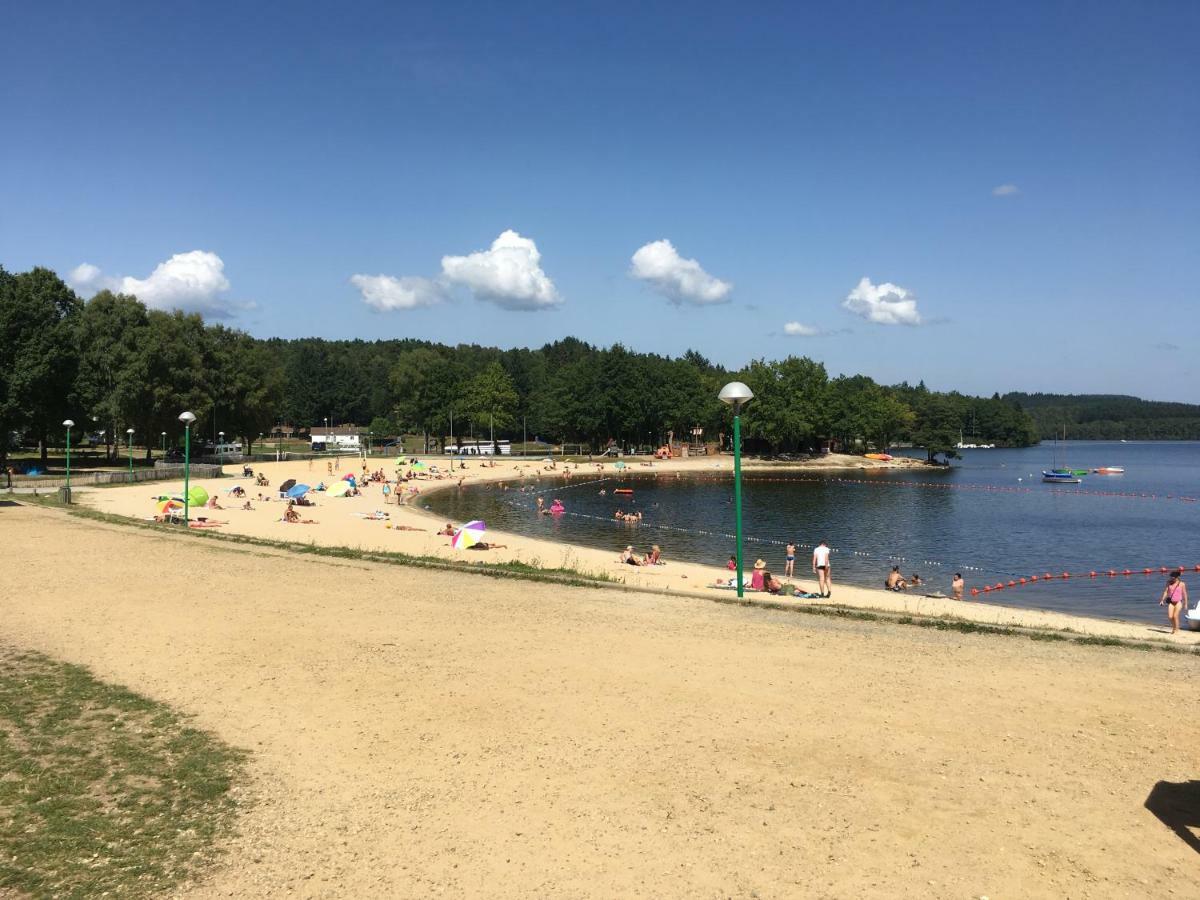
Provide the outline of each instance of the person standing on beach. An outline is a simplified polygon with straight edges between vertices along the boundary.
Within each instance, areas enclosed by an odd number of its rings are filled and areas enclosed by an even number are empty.
[[[812,559],[812,571],[818,578],[818,592],[822,598],[829,598],[831,594],[830,549],[823,539],[814,549]]]
[[[952,594],[954,599],[959,601],[963,600],[965,584],[961,573],[955,573],[952,582]]]
[[[1166,586],[1160,599],[1160,606],[1167,605],[1167,614],[1172,627],[1171,635],[1178,633],[1181,611],[1186,609],[1188,604],[1188,594],[1186,585],[1181,579],[1182,571],[1177,569],[1171,572]]]
[[[796,547],[794,543],[789,543],[786,545],[785,560],[785,568],[784,573],[786,578],[794,577],[794,566],[796,551]]]

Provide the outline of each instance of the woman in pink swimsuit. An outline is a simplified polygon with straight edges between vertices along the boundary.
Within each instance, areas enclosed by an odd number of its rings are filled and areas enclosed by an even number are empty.
[[[1186,585],[1181,579],[1182,570],[1175,570],[1170,573],[1167,584],[1160,599],[1160,606],[1167,605],[1168,617],[1172,627],[1171,634],[1176,634],[1179,629],[1179,620],[1182,611],[1187,609],[1188,603],[1188,594]]]

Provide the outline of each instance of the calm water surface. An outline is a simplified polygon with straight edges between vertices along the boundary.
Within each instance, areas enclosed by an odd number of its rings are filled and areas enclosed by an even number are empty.
[[[1200,498],[1200,443],[1071,442],[1058,459],[1073,468],[1125,467],[1126,475],[1090,475],[1078,486],[1041,484],[1040,472],[1052,466],[1052,445],[1016,450],[969,450],[948,470],[744,475],[744,529],[748,562],[761,555],[775,573],[783,572],[783,545],[790,539],[806,549],[823,538],[834,548],[835,580],[878,586],[893,563],[908,575],[918,571],[931,587],[947,592],[953,572],[962,571],[970,588],[1038,574],[1071,572],[1072,576],[979,596],[979,601],[1141,621],[1166,620],[1157,603],[1164,581],[1158,567],[1200,565],[1200,503],[1188,498]],[[721,566],[734,550],[732,480],[715,475],[656,476],[633,462],[624,474],[599,481],[582,466],[570,485],[543,482],[523,493],[515,487],[474,487],[430,496],[429,508],[453,521],[482,517],[491,528],[616,551],[631,542],[641,550],[660,543],[666,557]],[[556,517],[534,515],[535,491],[563,500],[568,514]],[[643,522],[633,527],[613,520],[615,509],[643,512]],[[1088,572],[1137,571],[1133,577],[1088,577]],[[613,495],[616,487],[634,488],[632,498]],[[1200,592],[1200,573],[1191,574],[1189,589]],[[802,549],[798,572],[807,571],[807,556]],[[1139,573],[1148,566],[1156,571],[1148,577]]]

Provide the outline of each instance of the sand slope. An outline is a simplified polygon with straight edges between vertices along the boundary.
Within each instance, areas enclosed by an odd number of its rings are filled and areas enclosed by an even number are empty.
[[[1196,657],[951,634],[714,605],[611,590],[573,589],[242,550],[174,535],[98,525],[48,510],[0,508],[0,635],[5,643],[42,649],[196,714],[199,724],[252,751],[258,798],[224,867],[190,892],[197,896],[574,896],[1085,897],[1190,895],[1200,875],[1200,856],[1142,806],[1155,784],[1196,778],[1200,725],[1189,705],[1198,668]]]

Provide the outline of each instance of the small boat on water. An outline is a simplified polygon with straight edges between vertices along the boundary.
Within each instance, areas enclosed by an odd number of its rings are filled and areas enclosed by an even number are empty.
[[[1118,475],[1126,473],[1124,467],[1101,467],[1092,470],[1093,474],[1108,475]]]
[[[1082,478],[1071,471],[1063,470],[1054,470],[1050,471],[1043,471],[1043,482],[1048,483],[1071,484],[1078,484],[1082,482]]]
[[[865,458],[880,461],[893,461],[893,456],[886,453],[867,453],[863,455]]]

